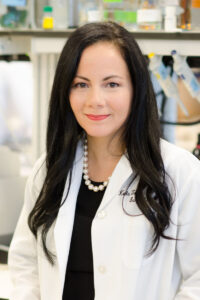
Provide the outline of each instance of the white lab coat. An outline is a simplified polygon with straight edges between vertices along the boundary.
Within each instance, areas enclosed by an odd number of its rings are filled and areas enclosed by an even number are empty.
[[[161,144],[162,154],[166,170],[174,182],[176,196],[171,215],[172,222],[165,234],[178,239],[180,241],[161,239],[157,251],[152,256],[145,256],[150,246],[153,233],[153,227],[144,216],[131,217],[124,213],[122,208],[123,188],[133,174],[126,156],[122,156],[114,171],[99,208],[92,223],[92,242],[94,273],[95,300],[200,300],[200,162],[188,152],[162,140]],[[73,171],[72,185],[66,201],[60,209],[57,219],[50,230],[47,239],[47,247],[56,254],[55,266],[51,266],[43,252],[39,237],[37,242],[27,226],[27,218],[39,192],[45,175],[44,164],[40,169],[44,156],[37,162],[32,175],[29,179],[27,185],[24,205],[10,249],[9,258],[9,265],[14,287],[11,300],[61,300],[72,231],[77,195],[81,180],[83,155],[80,146],[77,151]],[[140,213],[131,192],[135,190],[139,181],[138,177],[129,189],[130,195],[124,195],[124,206],[129,213],[136,214]],[[174,185],[168,180],[171,192]]]

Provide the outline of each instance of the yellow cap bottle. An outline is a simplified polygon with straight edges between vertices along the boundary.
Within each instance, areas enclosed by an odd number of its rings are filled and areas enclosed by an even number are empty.
[[[43,11],[43,21],[42,25],[44,29],[53,29],[54,25],[53,14],[52,16],[53,8],[50,6],[44,6]]]

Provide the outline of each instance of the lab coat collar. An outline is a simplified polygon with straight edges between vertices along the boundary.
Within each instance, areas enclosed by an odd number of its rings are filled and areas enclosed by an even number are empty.
[[[131,175],[133,175],[133,171],[130,164],[126,154],[124,154],[120,159],[113,172],[108,185],[101,203],[99,207],[98,211],[105,208],[112,200],[118,193],[119,195],[120,190],[124,184]]]

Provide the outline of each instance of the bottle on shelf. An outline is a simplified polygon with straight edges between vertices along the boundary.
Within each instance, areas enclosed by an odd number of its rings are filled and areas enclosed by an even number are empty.
[[[193,151],[192,152],[200,161],[200,134],[198,134],[198,137],[197,144]]]
[[[101,0],[79,0],[79,26],[84,25],[82,24],[93,22],[97,22],[102,20],[102,5]]]
[[[176,10],[176,6],[166,6],[164,12],[164,30],[167,31],[176,31],[177,29],[177,19]]]
[[[160,30],[162,27],[162,14],[159,2],[159,0],[141,0],[138,11],[137,12],[137,18],[138,28],[144,30]]]
[[[70,28],[74,28],[78,27],[79,23],[79,8],[81,7],[81,3],[80,0],[68,0],[68,27]]]
[[[43,20],[42,27],[45,29],[53,29],[54,25],[53,13],[53,9],[52,6],[44,6],[43,11]]]
[[[137,30],[138,26],[137,21],[137,12],[139,0],[124,0],[124,9],[122,13],[121,24],[121,25],[126,27],[129,30]]]
[[[156,77],[166,96],[175,100],[176,100],[184,114],[187,115],[188,115],[187,109],[186,109],[179,96],[179,94],[178,89],[176,85],[173,81],[171,77],[168,72],[167,68],[165,66],[162,61],[162,57],[153,53],[150,53],[148,56],[150,61],[149,64],[149,68],[155,76]]]
[[[180,16],[180,25],[181,29],[186,30],[191,30],[191,0],[180,0],[180,5],[183,10],[184,10],[182,14]]]
[[[51,0],[50,3],[50,7],[51,5],[53,9],[53,13],[54,27],[56,29],[66,29],[68,26],[68,7],[67,0]]]
[[[199,83],[191,69],[187,63],[186,58],[179,55],[176,50],[172,50],[172,52],[171,52],[174,62],[173,67],[174,65],[174,69],[177,74],[183,81],[183,82],[187,89],[190,93],[192,97],[197,98],[197,99],[200,103],[200,83]]]
[[[191,26],[192,30],[200,30],[200,0],[191,0]]]
[[[185,0],[160,0],[160,6],[162,11],[163,19],[163,27],[165,31],[182,31],[181,26],[182,23],[184,19],[182,17],[184,13],[184,10],[183,3],[180,2]]]
[[[35,14],[35,23],[37,28],[43,28],[43,10],[44,6],[48,5],[46,0],[35,0],[35,10],[34,8]]]
[[[103,2],[103,19],[106,21],[112,21],[116,22],[122,26],[125,26],[127,29],[132,30],[136,30],[138,25],[137,24],[137,15],[138,1],[140,0],[102,0]]]

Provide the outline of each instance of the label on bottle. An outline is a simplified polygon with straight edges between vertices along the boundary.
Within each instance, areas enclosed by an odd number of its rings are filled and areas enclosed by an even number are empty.
[[[10,6],[26,6],[26,0],[3,0],[1,1],[3,5]]]
[[[44,17],[43,20],[43,28],[46,29],[53,29],[53,17]]]
[[[200,0],[192,0],[192,8],[200,8]]]
[[[137,21],[138,23],[149,22],[161,22],[162,18],[161,11],[160,9],[139,9],[137,13]]]
[[[124,12],[125,14],[125,22],[128,23],[137,23],[137,12],[135,11],[126,11]]]
[[[108,3],[122,3],[123,0],[103,0],[103,2]]]
[[[164,23],[164,27],[165,31],[172,31],[177,29],[177,19],[175,15],[174,17],[173,13],[171,16],[165,16]]]

